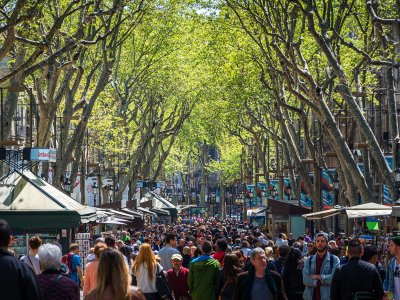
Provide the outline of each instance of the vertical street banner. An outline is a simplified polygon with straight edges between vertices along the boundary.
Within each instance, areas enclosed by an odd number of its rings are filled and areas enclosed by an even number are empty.
[[[383,185],[383,200],[382,204],[384,205],[391,206],[394,204],[388,189],[386,185]],[[393,170],[393,156],[385,156],[385,158],[387,162],[390,169]]]
[[[323,209],[331,209],[334,205],[334,187],[332,178],[335,171],[333,168],[329,170],[322,170],[321,188],[321,192],[322,202]],[[310,191],[302,181],[301,186],[300,202],[303,207],[313,207],[313,202]],[[310,171],[309,176],[312,184],[314,181],[314,173]],[[331,177],[330,174],[328,174],[331,173]]]

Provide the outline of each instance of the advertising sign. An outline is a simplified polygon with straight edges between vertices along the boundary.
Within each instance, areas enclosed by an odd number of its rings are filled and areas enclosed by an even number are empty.
[[[56,149],[54,148],[24,148],[23,151],[23,158],[24,160],[35,161],[41,161],[56,162]]]

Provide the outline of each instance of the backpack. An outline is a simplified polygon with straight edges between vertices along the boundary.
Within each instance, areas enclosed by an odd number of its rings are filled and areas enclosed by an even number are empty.
[[[331,273],[333,269],[334,259],[332,254],[328,253],[329,257],[330,269],[329,273]],[[312,255],[309,260],[309,267],[311,270],[312,259]]]
[[[73,254],[69,253],[65,255],[62,258],[62,263],[67,267],[69,275],[70,274],[74,273],[73,272],[72,264],[72,260]]]

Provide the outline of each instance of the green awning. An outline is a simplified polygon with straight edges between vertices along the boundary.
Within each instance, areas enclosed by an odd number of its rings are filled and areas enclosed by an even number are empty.
[[[0,210],[0,219],[6,220],[9,224],[12,230],[17,229],[37,229],[41,228],[52,229],[60,229],[75,228],[79,227],[80,223],[80,217],[78,213],[73,211],[22,211]]]
[[[29,171],[20,172],[15,171],[0,181],[0,217],[8,221],[12,227],[24,229],[37,228],[75,228],[79,227],[80,223],[85,223],[96,220],[96,209],[88,206],[84,206],[72,198]]]

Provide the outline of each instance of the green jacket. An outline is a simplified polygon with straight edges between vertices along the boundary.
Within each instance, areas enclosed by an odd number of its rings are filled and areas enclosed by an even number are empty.
[[[216,288],[218,273],[220,266],[219,262],[211,257],[210,255],[203,255],[198,258],[192,261],[189,265],[189,274],[188,278],[189,292],[193,300],[217,300]]]

